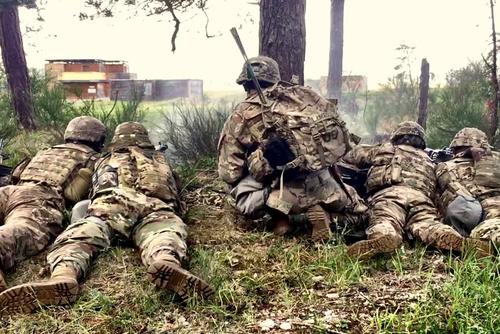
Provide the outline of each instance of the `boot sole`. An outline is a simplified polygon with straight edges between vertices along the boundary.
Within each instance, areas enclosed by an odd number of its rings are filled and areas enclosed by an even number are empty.
[[[375,239],[363,240],[358,242],[348,247],[347,253],[349,256],[364,259],[383,253],[391,253],[398,247],[394,247],[394,242],[391,237],[387,236],[383,236]]]
[[[154,262],[148,269],[148,277],[150,282],[154,283],[157,287],[167,289],[174,292],[179,295],[181,299],[185,301],[189,298],[190,292],[195,292],[205,299],[210,298],[214,293],[213,289],[203,280],[199,278],[187,271],[179,267],[166,262]]]
[[[79,286],[77,282],[54,282],[30,283],[17,286],[9,289],[0,294],[0,314],[3,315],[15,313],[30,313],[42,306],[55,305],[65,305],[73,303],[77,299],[79,291]]]
[[[330,220],[325,210],[318,205],[317,205],[307,210],[307,216],[310,223],[312,227],[311,239],[315,242],[325,241],[330,239],[332,237],[332,233],[330,227]]]

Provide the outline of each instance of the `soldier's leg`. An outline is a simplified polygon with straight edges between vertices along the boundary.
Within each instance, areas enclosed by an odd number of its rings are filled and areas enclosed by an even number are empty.
[[[496,197],[491,197],[481,201],[481,205],[483,209],[483,212],[484,220],[492,219],[496,218],[500,218],[500,196],[494,196]]]
[[[398,192],[385,191],[384,193],[373,198],[369,205],[369,226],[366,231],[367,239],[355,243],[348,248],[348,255],[365,258],[382,253],[390,253],[399,248],[403,241],[403,231],[402,227],[406,219],[406,212],[404,206],[404,196]]]
[[[0,296],[0,314],[19,312],[30,312],[36,309],[40,305],[63,305],[73,303],[78,296],[79,288],[78,280],[84,277],[90,266],[92,259],[100,252],[110,246],[112,231],[105,222],[96,217],[88,217],[69,226],[56,240],[47,258],[52,271],[51,278],[44,282],[23,284],[4,291]]]
[[[6,186],[0,188],[0,229],[2,224],[3,226],[3,222],[5,215],[6,207],[8,199],[13,188],[12,186]],[[3,272],[4,268],[3,268],[0,260],[0,292],[1,292],[7,288],[7,285],[4,276]]]
[[[133,232],[133,239],[140,252],[143,264],[148,268],[148,276],[149,280],[159,287],[168,289],[178,294],[182,299],[186,299],[191,291],[196,292],[207,298],[214,293],[206,282],[181,267],[181,263],[186,254],[186,239],[187,235],[186,226],[182,220],[173,212],[163,210],[148,214],[137,226]]]
[[[481,202],[481,205],[483,209],[484,216],[484,220],[472,230],[471,235],[472,238],[491,241],[498,249],[500,246],[500,195],[495,197],[491,197],[486,199]]]
[[[413,201],[410,210],[406,230],[419,241],[425,244],[444,250],[461,251],[465,240],[453,227],[444,224],[438,219],[437,210],[429,199],[423,197],[422,199]]]
[[[471,238],[487,240],[491,241],[499,250],[500,246],[500,217],[498,218],[494,218],[488,219],[482,222],[472,230],[471,234]]]
[[[28,189],[16,187],[8,199],[5,214],[4,225],[0,226],[0,268],[6,270],[12,268],[18,262],[39,253],[46,248],[55,237],[62,231],[63,227],[62,223],[63,217],[59,207],[52,201],[43,200],[44,194],[40,194],[40,199],[28,199],[27,203],[23,196]],[[36,188],[31,191],[37,192]],[[33,192],[30,197],[34,196]]]

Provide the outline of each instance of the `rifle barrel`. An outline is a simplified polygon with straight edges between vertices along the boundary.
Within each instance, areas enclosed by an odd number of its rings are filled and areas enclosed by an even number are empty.
[[[264,95],[261,87],[258,81],[251,65],[249,62],[247,55],[240,37],[235,27],[234,27],[230,29],[231,33],[233,36],[244,59],[247,69],[247,70],[258,93],[259,98],[264,105],[267,105],[267,101]]]

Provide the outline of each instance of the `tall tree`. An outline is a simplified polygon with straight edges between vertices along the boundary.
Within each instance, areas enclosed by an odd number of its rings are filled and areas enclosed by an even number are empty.
[[[34,6],[35,0],[4,0],[0,2],[0,45],[4,67],[11,93],[12,106],[15,111],[19,121],[23,128],[27,130],[34,130],[36,127],[34,117],[34,110],[32,100],[28,71],[23,44],[18,11],[18,5]]]
[[[342,78],[343,56],[343,36],[344,14],[344,0],[331,0],[331,12],[330,41],[329,66],[329,70],[327,84],[328,97],[340,101],[342,90]]]
[[[490,0],[491,22],[492,33],[491,35],[492,41],[491,62],[485,59],[485,62],[490,71],[491,85],[492,95],[492,100],[488,101],[490,124],[489,135],[492,140],[496,134],[499,120],[498,111],[500,100],[500,89],[498,77],[497,64],[497,37],[495,23],[494,8],[495,0]]]
[[[304,83],[304,69],[306,38],[305,18],[306,0],[260,0],[259,55],[269,56],[278,62],[282,79],[286,81],[290,81],[294,75],[298,76],[300,85]]]
[[[425,129],[426,129],[428,114],[428,107],[427,109],[428,104],[429,82],[430,76],[429,69],[429,64],[424,57],[421,64],[421,72],[419,90],[420,97],[419,98],[419,106],[418,123]]]

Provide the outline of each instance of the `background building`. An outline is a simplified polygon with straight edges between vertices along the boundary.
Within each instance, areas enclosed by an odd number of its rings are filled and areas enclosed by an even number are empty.
[[[203,81],[187,79],[181,80],[137,80],[136,73],[129,73],[128,62],[116,60],[86,59],[52,59],[47,61],[45,68],[46,74],[51,77],[54,83],[60,83],[65,88],[70,99],[113,99],[127,100],[134,94],[142,95],[144,100],[157,101],[178,98],[203,98]]]

